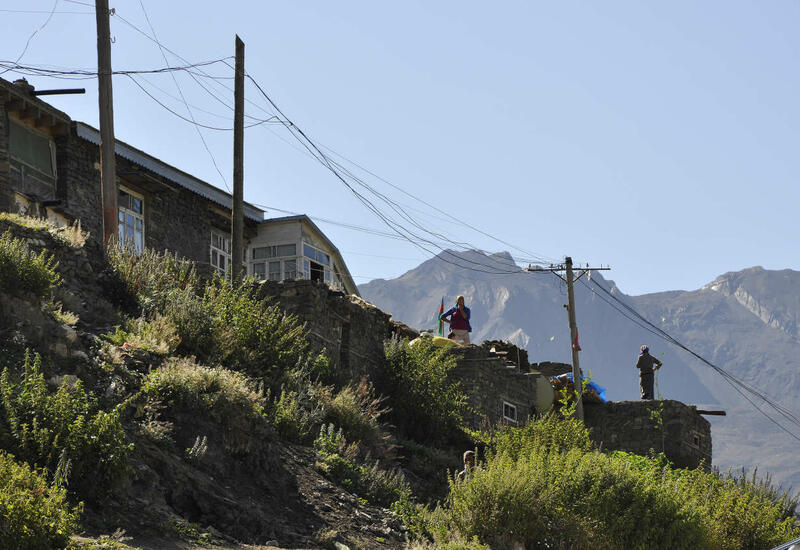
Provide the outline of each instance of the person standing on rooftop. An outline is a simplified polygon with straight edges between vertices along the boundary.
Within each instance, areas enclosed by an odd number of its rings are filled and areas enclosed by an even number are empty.
[[[464,344],[470,344],[469,332],[471,332],[472,328],[469,321],[471,314],[470,309],[465,306],[465,300],[463,295],[459,295],[456,302],[456,306],[441,314],[440,319],[450,324],[451,329],[454,334],[454,339]]]
[[[659,369],[662,365],[661,361],[655,357],[649,354],[649,348],[644,344],[640,349],[640,353],[635,367],[639,369],[640,383],[641,400],[654,399],[654,371]]]

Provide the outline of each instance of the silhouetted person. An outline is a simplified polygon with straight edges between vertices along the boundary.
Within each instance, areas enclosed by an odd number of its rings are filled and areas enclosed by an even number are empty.
[[[644,344],[640,349],[640,353],[635,367],[639,369],[641,400],[654,399],[654,371],[659,369],[662,365],[662,362],[649,354],[649,348]]]

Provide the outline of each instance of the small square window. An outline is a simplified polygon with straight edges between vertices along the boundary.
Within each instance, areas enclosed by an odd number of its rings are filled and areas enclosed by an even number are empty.
[[[508,402],[504,401],[503,404],[503,418],[508,421],[516,423],[517,421],[517,410],[516,406]]]

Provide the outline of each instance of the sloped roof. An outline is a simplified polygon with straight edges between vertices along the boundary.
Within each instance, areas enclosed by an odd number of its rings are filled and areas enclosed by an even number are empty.
[[[193,192],[227,209],[232,209],[232,196],[228,193],[209,184],[158,159],[117,139],[114,150],[116,154]],[[81,138],[92,143],[99,145],[100,141],[100,131],[84,122],[75,121],[77,135]],[[249,219],[260,222],[264,219],[264,211],[246,202],[244,202],[244,215]]]
[[[277,223],[296,221],[307,225],[320,235],[324,242],[334,254],[337,260],[337,264],[341,269],[340,274],[346,279],[345,281],[355,295],[360,296],[358,289],[340,252],[330,239],[325,234],[313,221],[310,217],[304,214],[300,214],[273,218],[268,218],[263,220],[262,224]]]

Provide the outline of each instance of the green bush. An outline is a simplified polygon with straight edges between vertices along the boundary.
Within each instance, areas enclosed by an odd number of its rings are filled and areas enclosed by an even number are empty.
[[[61,281],[61,277],[55,270],[55,264],[52,256],[47,256],[44,251],[37,255],[31,252],[24,240],[13,238],[10,230],[0,235],[0,290],[9,294],[19,295],[26,292],[30,292],[41,298],[49,297],[52,291]]]
[[[80,380],[73,382],[64,381],[55,393],[50,393],[42,374],[40,356],[27,354],[21,379],[12,375],[7,367],[0,377],[0,415],[5,429],[2,433],[2,446],[12,451],[18,458],[45,469],[55,479],[68,478],[72,489],[85,498],[99,497],[125,478],[128,455],[132,448],[121,425],[118,409],[107,411],[99,410],[95,398],[86,393]]]
[[[645,457],[619,452],[604,454],[591,448],[585,428],[580,422],[551,415],[520,428],[506,428],[482,437],[487,444],[486,458],[464,482],[451,479],[449,496],[444,507],[433,510],[416,509],[416,517],[405,510],[414,522],[415,529],[440,542],[452,539],[470,540],[475,537],[493,547],[507,547],[521,543],[528,548],[583,547],[618,549],[638,548],[703,549],[724,550],[769,548],[799,535],[800,529],[793,527],[793,502],[761,481],[722,477],[699,470],[674,469],[663,455]]]
[[[234,454],[249,454],[257,444],[269,438],[268,421],[264,414],[265,396],[244,374],[221,368],[210,368],[198,365],[187,359],[173,359],[162,367],[151,372],[142,383],[141,396],[148,402],[156,402],[167,408],[167,414],[185,413],[194,414],[201,413],[221,426],[222,439],[226,450]]]
[[[400,499],[408,498],[410,490],[402,473],[398,470],[382,468],[378,461],[371,461],[366,464],[358,464],[358,444],[348,444],[341,430],[336,431],[332,423],[322,426],[314,445],[320,459],[318,465],[327,477],[343,486],[347,490],[378,504],[386,506]]]
[[[458,384],[448,378],[448,373],[455,365],[455,358],[445,349],[436,347],[423,338],[411,346],[407,340],[390,339],[385,343],[385,352],[392,386],[385,393],[392,396],[391,401],[392,410],[389,416],[392,422],[412,439],[423,441],[447,439],[460,430],[467,401],[466,396]]]
[[[286,315],[266,298],[259,297],[251,280],[235,285],[218,277],[206,283],[197,277],[191,263],[177,258],[167,253],[160,254],[150,251],[137,255],[126,249],[116,247],[109,250],[109,261],[130,295],[136,299],[146,323],[153,323],[161,316],[175,327],[179,341],[176,352],[182,355],[194,355],[200,362],[219,365],[262,379],[274,390],[280,389],[285,374],[291,369],[302,368],[316,377],[326,377],[330,375],[328,362],[323,355],[309,353],[305,329],[294,316]]]
[[[0,548],[11,550],[39,550],[45,548],[63,548],[67,545],[70,535],[77,529],[82,506],[71,507],[68,503],[65,489],[57,486],[47,486],[46,473],[33,470],[26,464],[16,462],[12,456],[0,450]]]

